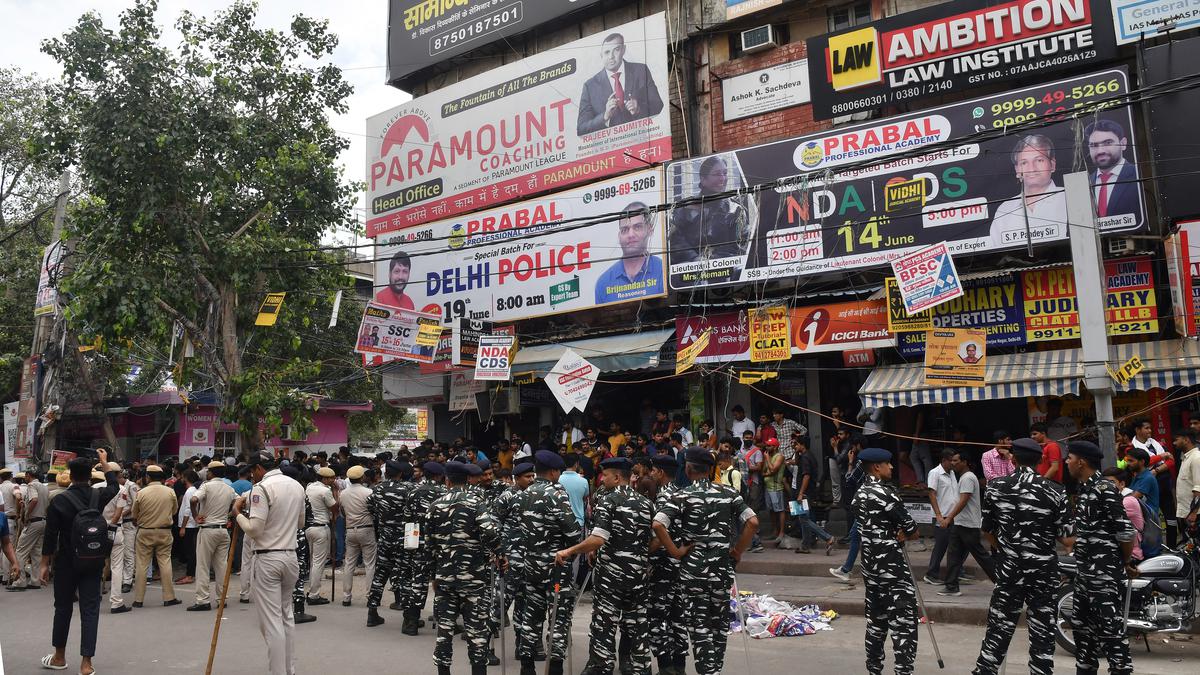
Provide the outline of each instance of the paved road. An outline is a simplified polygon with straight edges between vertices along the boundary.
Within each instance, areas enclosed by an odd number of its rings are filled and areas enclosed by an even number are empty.
[[[384,610],[386,625],[366,629],[362,577],[357,577],[355,607],[345,608],[336,603],[312,609],[319,621],[296,628],[299,674],[337,675],[343,673],[434,673],[431,658],[433,635],[427,628],[416,638],[400,634],[400,613]],[[102,612],[98,653],[95,664],[100,674],[202,673],[206,662],[215,613],[185,613],[182,606],[162,608],[158,587],[152,587],[146,608],[115,616]],[[807,672],[863,673],[862,649],[863,619],[849,616],[836,620],[833,630],[804,637],[750,641],[750,666],[755,675]],[[0,593],[0,646],[3,650],[3,675],[41,674],[37,660],[49,651],[52,602],[49,590],[19,593]],[[262,673],[265,667],[265,653],[252,606],[234,603],[226,610],[214,672],[223,674]],[[1170,640],[1164,643],[1161,638],[1152,642],[1153,650],[1149,655],[1139,643],[1134,649],[1135,671],[1140,675],[1194,674],[1200,664],[1200,641]],[[981,627],[941,624],[935,626],[949,673],[970,672],[983,632]],[[585,599],[575,614],[575,669],[581,670],[586,660],[586,636],[591,607]],[[922,627],[917,673],[938,673],[926,632]],[[731,636],[727,672],[745,672],[745,657],[740,636]],[[1014,675],[1025,671],[1027,642],[1018,633],[1008,671]],[[469,673],[462,641],[455,642],[455,675]],[[1060,654],[1056,661],[1058,672],[1073,672],[1073,660]],[[74,620],[68,656],[78,652],[78,618]],[[192,586],[183,586],[178,596],[187,604],[191,601]],[[518,666],[513,662],[507,672],[516,675]],[[490,673],[500,675],[500,667],[489,668]]]

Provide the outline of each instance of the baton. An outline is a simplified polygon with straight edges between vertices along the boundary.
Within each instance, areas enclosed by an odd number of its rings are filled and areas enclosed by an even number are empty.
[[[230,544],[227,556],[226,567],[222,587],[222,592],[218,604],[205,674],[211,675],[214,661],[218,637],[227,597],[235,549],[235,540],[238,527],[234,519],[230,533]]]
[[[496,596],[498,601],[498,638],[500,649],[500,655],[502,675],[507,675],[507,666],[506,649],[504,635],[505,609],[505,600],[504,596],[505,584],[502,570],[497,572],[496,568],[493,568],[493,574],[498,581],[497,592]]]
[[[549,675],[550,665],[553,660],[553,634],[557,616],[560,585],[557,581],[554,585],[553,605],[551,607],[548,631],[550,641],[546,663],[544,669],[545,675]]]
[[[1132,586],[1132,580],[1134,579],[1127,574],[1127,579],[1123,617],[1123,627],[1126,634],[1128,633]]]
[[[910,578],[912,579],[916,597],[922,615],[926,619],[925,623],[929,633],[938,665],[940,669],[944,669],[944,665],[932,626],[932,622],[929,618],[923,599],[919,584],[915,576],[908,553],[902,540],[901,545],[901,550],[910,573]]]
[[[732,591],[737,604],[738,614],[742,627],[741,631],[746,663],[746,674],[751,673],[750,659],[749,655],[748,638],[747,634],[748,630],[744,606],[741,599],[735,572],[733,580],[733,584]]]

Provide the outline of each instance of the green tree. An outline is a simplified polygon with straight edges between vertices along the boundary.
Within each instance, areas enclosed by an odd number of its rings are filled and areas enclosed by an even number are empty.
[[[238,421],[246,444],[261,444],[260,419],[271,436],[287,414],[302,431],[310,424],[312,382],[336,385],[340,378],[320,354],[334,352],[348,359],[353,342],[337,344],[325,328],[334,290],[346,284],[339,268],[315,246],[331,228],[351,225],[356,187],[345,179],[335,158],[348,144],[330,128],[329,113],[342,113],[351,90],[338,68],[327,62],[337,41],[323,22],[297,15],[286,32],[255,27],[256,4],[241,1],[205,20],[185,11],[175,24],[182,38],[175,47],[164,46],[153,0],[137,0],[111,31],[96,14],[85,14],[64,36],[45,42],[42,48],[62,65],[64,76],[49,94],[44,148],[77,170],[86,196],[72,207],[68,221],[75,255],[61,287],[68,296],[67,318],[83,338],[101,335],[107,345],[147,344],[164,354],[175,326],[180,326],[198,356],[174,372],[176,382],[195,391],[213,389],[223,398],[225,418]],[[288,292],[277,324],[258,328],[253,321],[266,292]]]

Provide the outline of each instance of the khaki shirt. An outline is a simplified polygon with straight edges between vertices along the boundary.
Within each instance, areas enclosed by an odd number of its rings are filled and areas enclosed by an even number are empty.
[[[49,497],[47,485],[37,480],[35,480],[26,484],[24,488],[24,515],[27,521],[34,518],[45,518],[47,513],[47,509],[49,502]],[[33,503],[35,499],[37,503]]]
[[[1185,518],[1190,514],[1192,500],[1200,496],[1200,449],[1192,448],[1182,455],[1176,485],[1176,517]]]
[[[276,468],[265,474],[262,480],[251,489],[249,501],[249,517],[240,513],[237,517],[238,524],[252,540],[255,553],[267,551],[293,550],[297,548],[296,530],[303,528],[305,519],[304,490],[298,482],[284,475]]]
[[[320,482],[312,482],[306,488],[306,493],[312,508],[315,525],[320,526],[329,525],[331,513],[330,509],[336,504],[332,489]]]
[[[132,510],[132,517],[136,519],[139,528],[167,528],[173,525],[174,516],[178,509],[177,498],[174,491],[160,482],[152,482],[138,492],[134,500]]]
[[[233,500],[236,496],[234,490],[218,478],[204,482],[193,497],[198,500],[199,509],[195,515],[205,518],[201,526],[225,525],[228,520]]]
[[[367,506],[367,498],[373,493],[370,489],[359,483],[355,483],[341,493],[340,500],[347,528],[360,527],[374,524]]]
[[[7,480],[0,484],[0,500],[3,503],[5,511],[12,521],[17,512],[17,502],[16,495],[20,494],[19,486],[11,480]]]

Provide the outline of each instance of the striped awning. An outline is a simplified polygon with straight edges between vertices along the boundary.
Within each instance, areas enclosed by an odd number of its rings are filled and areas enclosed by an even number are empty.
[[[958,387],[928,386],[924,384],[924,367],[922,363],[877,367],[858,391],[865,406],[884,408],[1040,396],[1060,396],[1079,393],[1083,382],[1082,349],[1075,349],[989,356],[986,369],[986,385],[982,387]],[[1141,360],[1145,368],[1125,385],[1113,384],[1118,391],[1148,390],[1200,384],[1200,345],[1190,340],[1167,340],[1110,346],[1110,364],[1115,370],[1135,355]]]

